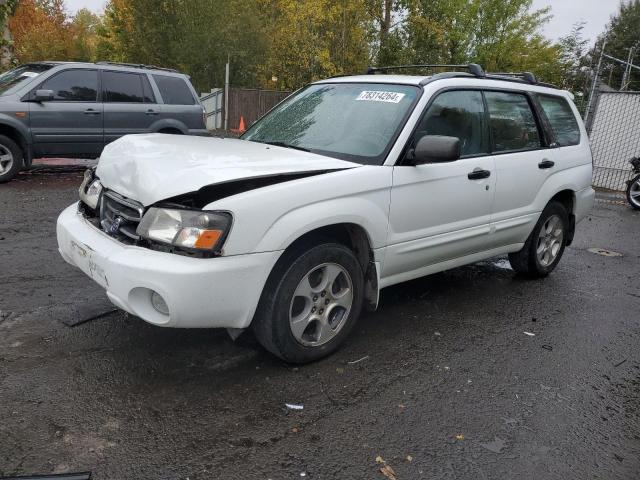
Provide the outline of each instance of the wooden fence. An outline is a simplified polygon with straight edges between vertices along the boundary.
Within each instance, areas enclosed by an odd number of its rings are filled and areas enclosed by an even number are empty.
[[[231,87],[229,90],[229,104],[228,129],[238,129],[240,125],[240,119],[243,118],[245,127],[247,128],[282,100],[289,96],[291,92],[287,91],[283,91],[252,89],[237,88]]]

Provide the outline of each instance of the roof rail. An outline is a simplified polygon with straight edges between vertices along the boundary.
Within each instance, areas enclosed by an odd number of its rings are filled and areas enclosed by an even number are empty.
[[[488,75],[502,76],[509,77],[517,78],[521,78],[528,83],[533,84],[538,84],[538,81],[535,75],[531,72],[488,72]]]
[[[175,73],[181,73],[176,70],[169,68],[160,67],[152,65],[140,64],[119,62],[103,61],[99,61],[95,64],[101,65],[105,65],[118,66],[132,68],[150,69],[170,72]]]
[[[475,77],[479,77],[483,78],[486,74],[481,66],[477,64],[412,64],[410,65],[401,65],[381,67],[369,67],[367,70],[367,74],[374,74],[393,70],[417,68],[437,68],[466,69]]]

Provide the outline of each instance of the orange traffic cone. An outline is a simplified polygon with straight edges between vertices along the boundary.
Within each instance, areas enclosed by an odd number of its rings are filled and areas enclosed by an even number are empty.
[[[240,133],[244,133],[246,130],[245,124],[243,116],[241,116],[238,130]]]

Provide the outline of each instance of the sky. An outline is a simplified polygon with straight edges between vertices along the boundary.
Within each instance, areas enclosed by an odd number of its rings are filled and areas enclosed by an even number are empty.
[[[617,12],[620,0],[533,0],[533,7],[537,9],[552,6],[553,19],[544,27],[544,34],[554,41],[568,34],[575,23],[582,20],[587,22],[584,29],[584,37],[593,42],[604,29],[612,14]],[[93,11],[98,12],[102,11],[107,0],[65,0],[70,13],[75,13],[78,9],[86,7]]]

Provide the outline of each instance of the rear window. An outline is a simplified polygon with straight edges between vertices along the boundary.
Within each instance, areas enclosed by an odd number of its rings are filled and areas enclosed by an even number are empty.
[[[153,103],[153,99],[150,93],[150,88],[145,88],[145,81],[148,85],[148,81],[145,75],[130,73],[105,71],[102,75],[104,98],[104,102],[115,103]]]
[[[525,95],[517,93],[487,91],[485,95],[490,118],[490,126],[495,152],[526,150],[537,149],[541,147],[540,137],[534,114]]]
[[[568,146],[580,144],[580,132],[578,123],[570,106],[565,98],[547,95],[539,95],[538,97],[540,104],[550,123],[555,136],[556,142],[559,146]]]
[[[195,105],[195,100],[191,91],[186,82],[183,78],[170,76],[158,75],[152,75],[155,81],[165,104],[178,105]]]

